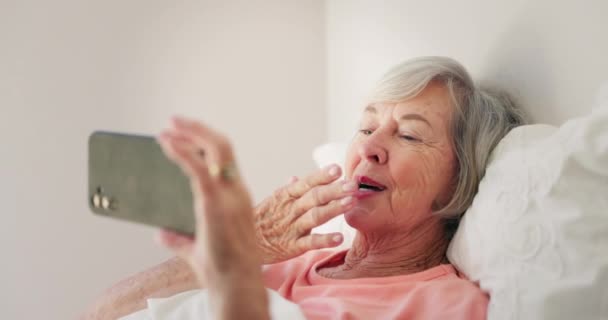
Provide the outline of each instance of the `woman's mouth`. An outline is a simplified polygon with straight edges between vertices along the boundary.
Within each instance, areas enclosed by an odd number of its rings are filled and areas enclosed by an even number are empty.
[[[358,191],[356,192],[354,196],[359,199],[365,198],[374,195],[383,191],[387,188],[380,183],[366,176],[354,176],[357,182],[359,187]]]

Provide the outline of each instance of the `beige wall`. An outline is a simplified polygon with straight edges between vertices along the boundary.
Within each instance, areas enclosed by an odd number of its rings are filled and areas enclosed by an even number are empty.
[[[0,0],[0,199],[2,218],[0,236],[2,292],[0,296],[0,319],[71,319],[107,286],[118,279],[162,260],[169,254],[153,243],[153,229],[92,216],[86,205],[86,145],[88,133],[96,129],[102,129],[155,134],[165,125],[169,116],[178,113],[203,119],[233,138],[243,170],[255,197],[259,199],[294,174],[303,174],[314,168],[309,151],[326,139],[324,9],[323,1],[268,0],[260,1],[153,1]]]
[[[409,0],[390,1],[360,0],[327,0],[328,82],[329,136],[332,141],[349,139],[352,135],[364,97],[378,78],[391,66],[405,59],[422,55],[443,55],[455,58],[464,64],[476,79],[485,80],[508,89],[517,95],[534,121],[558,124],[571,117],[585,113],[589,110],[596,91],[602,81],[608,81],[608,41],[606,35],[608,28],[608,0],[565,1],[543,0],[495,0],[431,1]]]

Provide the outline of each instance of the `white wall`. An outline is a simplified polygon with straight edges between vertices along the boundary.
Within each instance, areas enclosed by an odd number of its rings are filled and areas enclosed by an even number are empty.
[[[392,65],[410,57],[422,55],[448,55],[464,63],[477,79],[487,79],[517,93],[534,120],[556,124],[588,110],[596,88],[608,69],[608,43],[606,39],[608,3],[603,0],[571,1],[473,1],[416,1],[295,0],[153,1],[0,0],[0,206],[4,219],[0,225],[0,249],[3,255],[0,265],[2,319],[70,319],[113,281],[167,258],[168,253],[152,244],[153,229],[92,216],[86,205],[86,139],[95,128],[156,134],[174,112],[204,119],[233,138],[245,176],[257,200],[291,175],[311,171],[310,148],[326,140],[348,140],[365,96],[377,78]]]
[[[1,0],[0,5],[0,206],[3,219],[0,224],[1,280],[0,307],[2,319],[72,319],[105,288],[118,279],[161,261],[169,254],[153,243],[153,229],[93,216],[86,207],[86,145],[88,134],[95,129],[104,129],[155,134],[166,124],[169,116],[178,113],[203,119],[233,138],[245,176],[257,200],[294,174],[303,174],[314,169],[309,151],[326,139],[324,8],[323,1],[270,0],[258,1],[172,1],[144,0],[127,1],[105,0],[85,1]]]
[[[510,90],[519,98],[534,121],[558,124],[571,117],[582,114],[589,110],[600,82],[608,80],[608,18],[608,1],[602,0],[565,1],[543,0],[532,1],[520,0],[485,1],[481,0],[445,1],[398,0],[393,1],[359,0],[329,0],[327,4],[329,138],[333,141],[350,139],[365,97],[376,80],[391,66],[405,59],[423,55],[441,55],[453,57],[465,65],[476,79],[484,80]]]

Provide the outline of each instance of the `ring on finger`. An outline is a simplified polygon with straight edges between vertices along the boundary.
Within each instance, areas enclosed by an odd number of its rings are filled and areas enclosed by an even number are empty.
[[[208,167],[209,175],[213,178],[219,178],[227,182],[230,182],[236,180],[238,176],[238,172],[235,163],[229,163],[222,166],[216,164],[212,164]]]

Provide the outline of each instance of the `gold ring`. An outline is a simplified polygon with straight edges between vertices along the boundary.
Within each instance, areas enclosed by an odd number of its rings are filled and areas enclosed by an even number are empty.
[[[216,178],[220,177],[222,179],[228,182],[236,180],[238,174],[236,166],[234,163],[229,163],[229,164],[222,166],[215,164],[210,165],[208,168],[209,173],[211,177]]]

